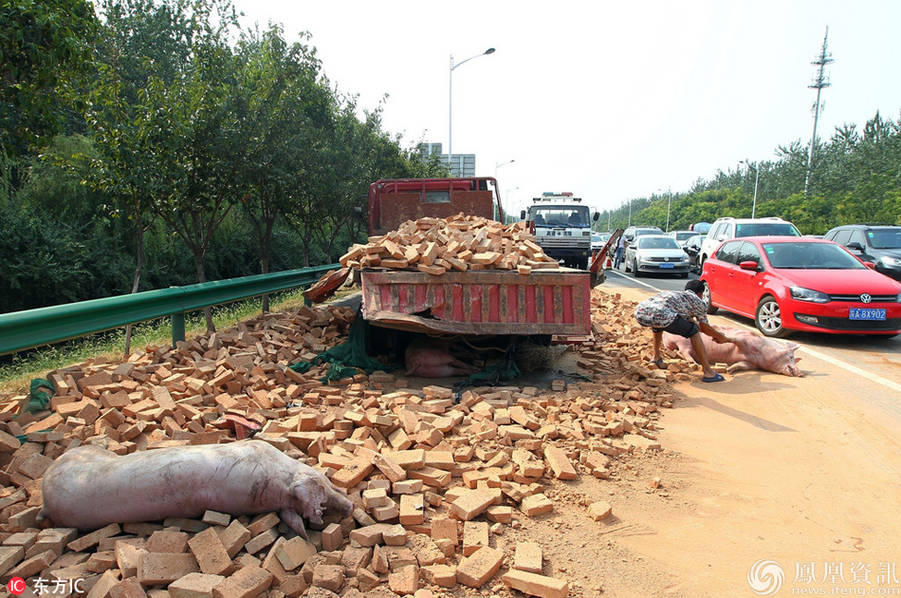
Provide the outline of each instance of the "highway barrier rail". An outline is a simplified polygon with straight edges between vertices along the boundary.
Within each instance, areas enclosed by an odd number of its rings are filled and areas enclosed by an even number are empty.
[[[185,340],[184,314],[207,307],[307,285],[317,280],[327,271],[339,268],[339,264],[325,265],[181,286],[8,313],[0,315],[0,355],[87,335],[135,323],[167,316],[171,317],[173,347],[175,342]]]

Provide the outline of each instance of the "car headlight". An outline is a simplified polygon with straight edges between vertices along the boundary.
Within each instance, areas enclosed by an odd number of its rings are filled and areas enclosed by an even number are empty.
[[[879,261],[885,266],[892,267],[896,267],[901,266],[901,259],[895,257],[889,256],[883,256]]]
[[[792,298],[797,300],[821,303],[825,303],[831,301],[828,295],[819,291],[809,289],[801,287],[794,286],[790,288],[790,293]]]

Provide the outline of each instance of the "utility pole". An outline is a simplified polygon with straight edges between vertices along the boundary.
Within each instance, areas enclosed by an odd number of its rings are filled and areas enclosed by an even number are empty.
[[[816,134],[818,119],[821,107],[821,93],[822,89],[831,85],[825,74],[825,67],[834,61],[828,51],[828,28],[827,26],[820,54],[817,59],[811,63],[818,67],[813,83],[807,87],[817,90],[816,102],[813,107],[814,113],[813,135],[810,142],[805,179],[804,190],[805,197],[808,196],[809,183],[812,161],[812,156],[816,142]]]

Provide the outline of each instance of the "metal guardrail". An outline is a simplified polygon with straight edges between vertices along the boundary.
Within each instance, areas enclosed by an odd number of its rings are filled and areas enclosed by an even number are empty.
[[[0,355],[120,327],[165,316],[171,316],[173,343],[185,339],[184,313],[203,308],[306,285],[317,280],[324,272],[341,267],[339,263],[222,280],[85,301],[22,311],[0,314]]]

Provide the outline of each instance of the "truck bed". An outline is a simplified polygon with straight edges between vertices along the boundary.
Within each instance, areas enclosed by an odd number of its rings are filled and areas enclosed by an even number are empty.
[[[590,334],[590,277],[588,272],[566,268],[533,271],[529,276],[505,270],[450,272],[437,276],[412,271],[366,270],[362,271],[362,302],[364,318],[375,325],[416,332],[447,333],[471,335],[541,335],[584,337]]]

